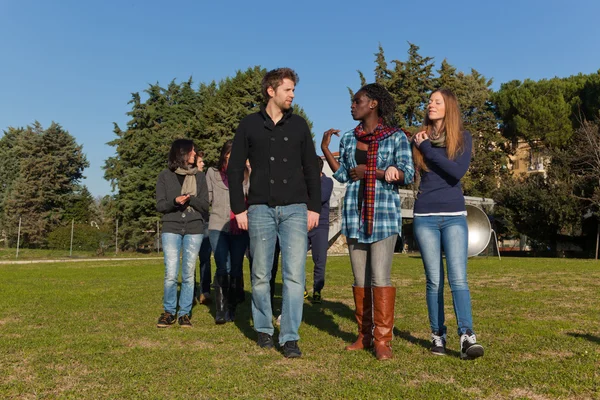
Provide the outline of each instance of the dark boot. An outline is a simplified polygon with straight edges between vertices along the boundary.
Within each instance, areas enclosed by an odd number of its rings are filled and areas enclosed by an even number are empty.
[[[237,303],[243,303],[245,300],[244,281],[243,275],[239,277],[239,282],[236,287],[237,289]]]
[[[195,282],[194,286],[193,303],[193,304],[197,304],[200,303],[201,289],[199,282]]]
[[[229,275],[224,275],[222,276],[216,276],[215,287],[215,301],[216,305],[215,322],[217,324],[223,324],[227,322],[228,301],[229,283]]]
[[[238,303],[239,289],[240,285],[244,285],[241,277],[230,277],[229,285],[228,298],[228,307],[227,322],[233,322],[235,318],[236,307]]]
[[[372,342],[373,338],[372,333],[373,324],[372,315],[372,296],[371,287],[358,287],[354,286],[353,290],[355,306],[355,315],[358,326],[358,339],[353,344],[346,346],[346,350],[350,351],[355,350],[367,349],[372,347]]]
[[[396,291],[395,287],[373,287],[373,307],[374,311],[373,316],[374,327],[373,331],[375,356],[379,360],[387,360],[393,358],[391,343],[393,336],[394,315]]]

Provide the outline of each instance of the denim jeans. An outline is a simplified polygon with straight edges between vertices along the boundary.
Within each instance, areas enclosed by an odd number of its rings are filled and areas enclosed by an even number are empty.
[[[165,269],[164,288],[164,296],[163,303],[165,311],[175,315],[177,307],[177,295],[178,275],[181,264],[181,271],[182,277],[181,290],[179,298],[179,311],[178,316],[189,315],[191,311],[193,300],[195,268],[203,236],[202,234],[187,234],[183,235],[172,233],[161,233],[164,256]],[[182,258],[180,264],[180,256],[182,253]]]
[[[424,265],[426,277],[426,299],[431,328],[432,332],[446,332],[444,309],[444,268],[442,256],[442,250],[446,257],[448,280],[452,294],[459,335],[473,328],[470,293],[467,280],[467,260],[468,230],[465,216],[414,216],[413,229],[421,254]]]
[[[233,277],[241,277],[243,272],[243,265],[244,257],[248,244],[248,233],[244,232],[240,234],[235,235],[218,230],[209,230],[209,237],[215,260],[216,268],[215,276],[231,275]]]
[[[296,204],[292,205],[271,207],[265,205],[251,205],[248,210],[250,246],[253,259],[252,274],[252,312],[255,331],[273,335],[274,331],[272,320],[272,315],[270,291],[270,283],[276,239],[278,238],[281,247],[283,288],[282,295],[282,308],[279,341],[282,346],[286,341],[299,340],[298,330],[302,319],[305,281],[305,267],[307,251],[307,208],[305,204]]]

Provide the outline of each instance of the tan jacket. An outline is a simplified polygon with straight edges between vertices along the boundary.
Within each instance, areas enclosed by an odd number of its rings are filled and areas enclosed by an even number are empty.
[[[229,190],[222,180],[220,172],[216,168],[212,167],[207,170],[206,177],[209,197],[209,201],[211,205],[211,209],[208,230],[217,230],[225,232],[229,232],[229,227],[231,211],[229,194]],[[247,181],[243,186],[245,196],[247,197],[249,185]]]

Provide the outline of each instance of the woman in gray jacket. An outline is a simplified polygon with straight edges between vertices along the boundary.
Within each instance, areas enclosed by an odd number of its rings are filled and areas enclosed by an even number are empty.
[[[248,233],[238,227],[235,217],[231,210],[229,196],[229,188],[227,176],[227,168],[233,142],[229,140],[223,145],[217,168],[212,167],[207,170],[207,183],[210,203],[212,204],[209,221],[209,237],[216,265],[215,288],[215,299],[216,305],[215,324],[221,324],[234,320],[236,307],[239,299],[238,293],[243,292],[243,260],[249,242]],[[246,179],[244,190],[247,195],[248,184]]]
[[[159,174],[156,189],[156,207],[158,212],[162,213],[162,241],[165,267],[164,288],[164,311],[158,320],[157,327],[162,328],[172,325],[176,319],[177,301],[177,280],[180,267],[182,272],[182,280],[179,304],[178,321],[181,327],[191,327],[190,316],[193,300],[195,267],[205,228],[204,214],[208,212],[208,192],[205,174],[198,171],[195,165],[196,154],[193,142],[187,139],[177,139],[172,144],[169,155],[168,167]],[[183,253],[181,264],[179,257]]]

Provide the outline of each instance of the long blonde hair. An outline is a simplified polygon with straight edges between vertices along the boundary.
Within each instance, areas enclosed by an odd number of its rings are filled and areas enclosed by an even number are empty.
[[[445,133],[446,139],[446,152],[449,159],[454,160],[457,156],[463,152],[464,139],[463,136],[463,127],[460,109],[458,104],[458,100],[453,92],[447,89],[436,89],[431,95],[437,92],[441,94],[444,100],[445,108],[445,115],[442,122],[440,134]],[[429,171],[426,165],[422,153],[413,142],[412,150],[413,154],[413,160],[417,171]],[[426,131],[427,134],[430,138],[433,131],[434,133],[434,121],[430,120],[428,116],[428,112],[426,112],[422,128]]]

